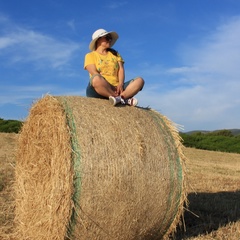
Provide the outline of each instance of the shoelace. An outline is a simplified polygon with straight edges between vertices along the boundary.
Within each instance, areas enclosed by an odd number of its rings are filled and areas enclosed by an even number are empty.
[[[122,98],[120,99],[121,103],[121,104],[125,105],[126,103],[124,99]]]

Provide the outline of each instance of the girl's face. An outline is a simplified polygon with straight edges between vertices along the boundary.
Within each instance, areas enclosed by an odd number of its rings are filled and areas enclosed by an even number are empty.
[[[110,34],[107,35],[102,37],[100,37],[97,41],[97,46],[101,46],[104,47],[109,48],[111,44],[112,38]]]

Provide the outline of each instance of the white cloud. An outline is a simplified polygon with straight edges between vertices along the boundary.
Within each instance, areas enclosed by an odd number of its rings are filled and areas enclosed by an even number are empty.
[[[177,123],[184,125],[186,130],[203,129],[237,128],[240,128],[239,117],[240,119],[240,96],[239,92],[240,86],[240,22],[240,18],[233,18],[228,22],[220,26],[209,36],[201,40],[200,44],[196,43],[190,47],[184,48],[181,53],[184,55],[184,66],[169,69],[165,69],[165,77],[164,82],[168,82],[168,88],[161,89],[157,86],[154,90],[146,86],[140,97],[142,101],[161,112]],[[153,68],[154,72],[157,72],[154,66]],[[148,68],[149,71],[153,70]]]
[[[199,70],[195,67],[191,67],[185,66],[183,67],[178,67],[169,69],[166,71],[167,73],[178,74],[182,74],[196,72]]]
[[[44,34],[25,28],[14,26],[9,23],[7,25],[4,19],[4,23],[5,31],[2,30],[0,36],[0,48],[1,50],[0,57],[6,61],[13,63],[34,63],[38,67],[47,66],[53,68],[57,68],[68,63],[74,55],[80,48],[80,45],[74,42],[60,40]]]
[[[240,17],[235,17],[228,22],[220,26],[209,36],[202,40],[198,47],[196,45],[195,49],[189,48],[184,49],[185,52],[187,49],[187,56],[186,56],[188,63],[192,62],[191,66],[199,68],[203,72],[208,72],[220,74],[224,76],[235,76],[236,73],[240,74],[240,70],[239,66],[240,62]],[[184,52],[181,53],[184,54]]]
[[[1,87],[2,94],[0,96],[0,106],[6,104],[12,104],[21,105],[22,101],[26,100],[27,99],[34,99],[38,97],[43,93],[45,93],[49,92],[49,89],[53,89],[55,87],[51,85],[35,86],[19,86],[5,85]],[[8,96],[10,95],[11,97]]]
[[[0,13],[0,58],[1,64],[0,68],[1,74],[1,81],[0,108],[1,116],[14,115],[14,112],[27,112],[33,101],[48,93],[55,95],[78,95],[83,93],[82,89],[77,88],[68,82],[73,83],[75,78],[79,78],[78,71],[74,68],[76,65],[76,57],[79,57],[79,52],[81,45],[75,42],[64,40],[39,32],[31,30],[30,27],[24,27],[14,24],[6,17],[2,17]],[[25,113],[18,116],[26,115]]]
[[[24,103],[25,105],[29,105],[29,100],[31,103],[32,99],[37,99],[44,95],[48,94],[57,95],[84,95],[85,93],[85,89],[75,89],[70,86],[68,87],[62,88],[61,86],[52,84],[46,84],[44,85],[29,86],[13,85],[7,85],[1,86],[1,90],[2,94],[0,96],[0,106],[4,106],[6,104],[10,104],[21,105]]]
[[[107,7],[108,8],[112,9],[116,9],[125,5],[129,3],[126,1],[120,2],[122,1],[111,1]]]
[[[75,24],[75,20],[73,19],[69,21],[68,20],[67,24],[73,32],[74,31],[76,30]]]
[[[9,37],[0,37],[0,49],[3,49],[9,47],[17,42],[16,41],[16,40]]]

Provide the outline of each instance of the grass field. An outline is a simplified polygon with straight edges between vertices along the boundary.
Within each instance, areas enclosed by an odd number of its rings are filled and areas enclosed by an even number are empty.
[[[187,181],[189,186],[188,193],[189,206],[184,215],[185,225],[178,229],[175,237],[170,239],[181,240],[179,239],[190,240],[208,240],[212,239],[221,240],[240,240],[240,154],[223,153],[186,148],[184,152],[188,160],[186,164],[187,168]],[[14,217],[14,198],[12,188],[14,177],[15,151],[18,134],[0,133],[0,240],[15,240],[10,236],[14,229],[13,219]]]

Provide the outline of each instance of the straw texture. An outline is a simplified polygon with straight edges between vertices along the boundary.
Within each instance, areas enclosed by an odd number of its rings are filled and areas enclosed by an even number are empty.
[[[143,239],[161,239],[168,234],[174,231],[180,220],[186,195],[185,191],[184,168],[182,148],[176,127],[164,116],[150,109],[138,108],[126,106],[113,107],[105,100],[80,97],[61,97],[46,96],[35,103],[22,130],[19,141],[18,159],[16,169],[16,219],[19,239],[63,239],[112,239],[120,240]]]
[[[18,229],[16,235],[18,240],[33,239],[62,239],[66,232],[66,225],[68,224],[72,207],[72,202],[71,198],[73,190],[73,173],[71,159],[72,152],[70,142],[70,136],[65,114],[62,107],[56,99],[48,97],[41,100],[33,106],[20,134],[16,170],[16,220],[18,225]]]

